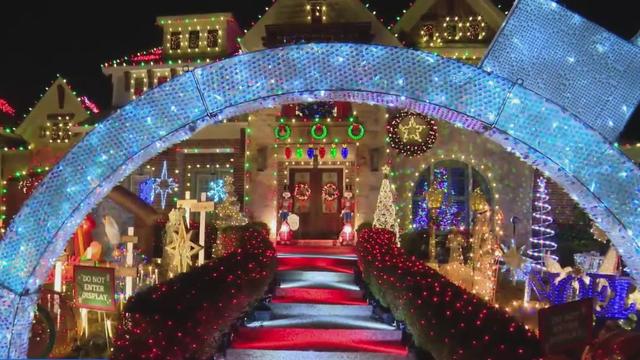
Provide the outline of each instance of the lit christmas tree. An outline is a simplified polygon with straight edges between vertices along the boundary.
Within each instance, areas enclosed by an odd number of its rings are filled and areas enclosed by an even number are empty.
[[[534,202],[534,208],[532,226],[532,236],[530,240],[530,248],[527,252],[528,256],[532,259],[534,266],[544,267],[544,255],[547,254],[557,262],[558,257],[553,254],[558,245],[551,240],[555,232],[548,227],[553,223],[553,218],[547,214],[551,211],[551,207],[548,203],[549,198],[546,186],[546,179],[542,176],[537,179],[537,185]]]
[[[388,229],[398,234],[398,225],[396,217],[395,208],[391,186],[389,180],[389,174],[390,170],[389,166],[386,165],[382,168],[384,176],[382,181],[374,215],[373,227]]]
[[[215,224],[218,229],[221,229],[228,226],[239,225],[243,225],[247,223],[247,220],[243,213],[240,212],[240,205],[237,199],[233,182],[233,177],[229,176],[224,176],[224,186],[226,193],[226,197],[221,202],[216,204],[215,209]]]

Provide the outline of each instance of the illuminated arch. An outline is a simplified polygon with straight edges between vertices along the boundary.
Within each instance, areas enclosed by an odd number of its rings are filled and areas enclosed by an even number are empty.
[[[636,278],[640,275],[638,248],[640,229],[639,204],[640,173],[633,163],[595,131],[551,101],[519,85],[470,65],[442,58],[430,53],[392,47],[335,43],[299,45],[245,54],[202,67],[178,77],[150,91],[106,119],[80,141],[50,172],[13,220],[0,244],[0,357],[21,357],[25,355],[36,291],[82,218],[123,178],[146,161],[170,146],[189,137],[201,127],[241,114],[287,103],[314,101],[348,101],[398,107],[431,115],[485,135],[547,174],[564,187],[610,236]]]

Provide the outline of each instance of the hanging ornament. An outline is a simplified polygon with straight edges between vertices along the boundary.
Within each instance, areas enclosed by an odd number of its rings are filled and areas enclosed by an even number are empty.
[[[437,127],[434,119],[417,113],[402,111],[390,118],[386,126],[389,139],[390,146],[403,155],[410,157],[418,156],[426,152],[433,147],[437,138]]]
[[[336,159],[337,155],[337,147],[334,145],[332,145],[332,148],[330,150],[330,156],[332,159]]]
[[[314,158],[315,154],[315,149],[313,147],[309,147],[307,150],[307,156],[309,160],[312,160]]]
[[[291,131],[292,133],[290,126],[286,124],[280,124],[274,129],[275,137],[279,140],[287,140],[291,135]]]
[[[319,155],[320,159],[324,159],[324,158],[326,154],[326,150],[324,146],[321,146],[319,149]]]
[[[287,146],[285,149],[285,156],[288,161],[291,158],[292,154],[292,150],[291,148]]]
[[[298,159],[302,159],[303,155],[303,151],[302,148],[297,148],[296,151],[296,156]]]
[[[326,138],[328,134],[328,129],[326,125],[319,123],[315,123],[315,124],[311,126],[311,136],[316,140],[322,140]]]
[[[311,192],[311,190],[308,184],[304,183],[297,183],[294,189],[294,196],[299,200],[305,200],[309,199]]]
[[[365,129],[364,125],[361,124],[356,122],[352,122],[347,129],[348,135],[350,138],[357,141],[363,138],[365,134]]]
[[[339,195],[339,192],[336,185],[334,183],[328,182],[330,183],[325,184],[322,189],[322,198],[327,201],[332,201],[337,199]]]
[[[349,154],[349,150],[347,146],[343,146],[341,150],[341,155],[344,161],[345,160],[346,160]]]

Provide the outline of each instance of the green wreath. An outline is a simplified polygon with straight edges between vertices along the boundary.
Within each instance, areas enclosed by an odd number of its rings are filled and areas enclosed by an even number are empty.
[[[365,126],[359,123],[351,123],[349,126],[347,131],[350,138],[354,140],[359,140],[363,138],[365,134]],[[359,129],[359,133],[354,133],[354,129],[357,125]]]
[[[318,123],[317,123],[311,126],[311,135],[314,139],[318,140],[322,140],[326,138],[328,134],[328,129],[326,125]],[[317,132],[317,128],[321,128],[321,132],[319,135]]]
[[[280,124],[274,128],[274,132],[275,136],[278,140],[287,140],[291,135],[292,131],[289,125],[285,124]],[[284,134],[280,134],[280,130],[282,126],[283,128],[284,126],[285,132]]]

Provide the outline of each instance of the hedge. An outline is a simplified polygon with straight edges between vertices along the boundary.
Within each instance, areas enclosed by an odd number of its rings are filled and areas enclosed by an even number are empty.
[[[112,359],[210,359],[216,351],[225,332],[262,297],[273,277],[276,266],[275,251],[265,232],[249,227],[243,227],[240,232],[243,239],[241,246],[203,265],[143,291],[130,298],[125,307],[125,312],[118,328],[114,342],[115,347]]]
[[[514,318],[501,311],[469,292],[457,286],[416,258],[409,256],[397,246],[394,233],[385,229],[364,229],[359,235],[359,241],[356,246],[359,267],[371,293],[385,306],[389,308],[396,319],[404,321],[416,345],[438,359],[453,359],[486,360],[490,359],[527,360],[540,358],[540,344],[535,334],[526,328]]]

